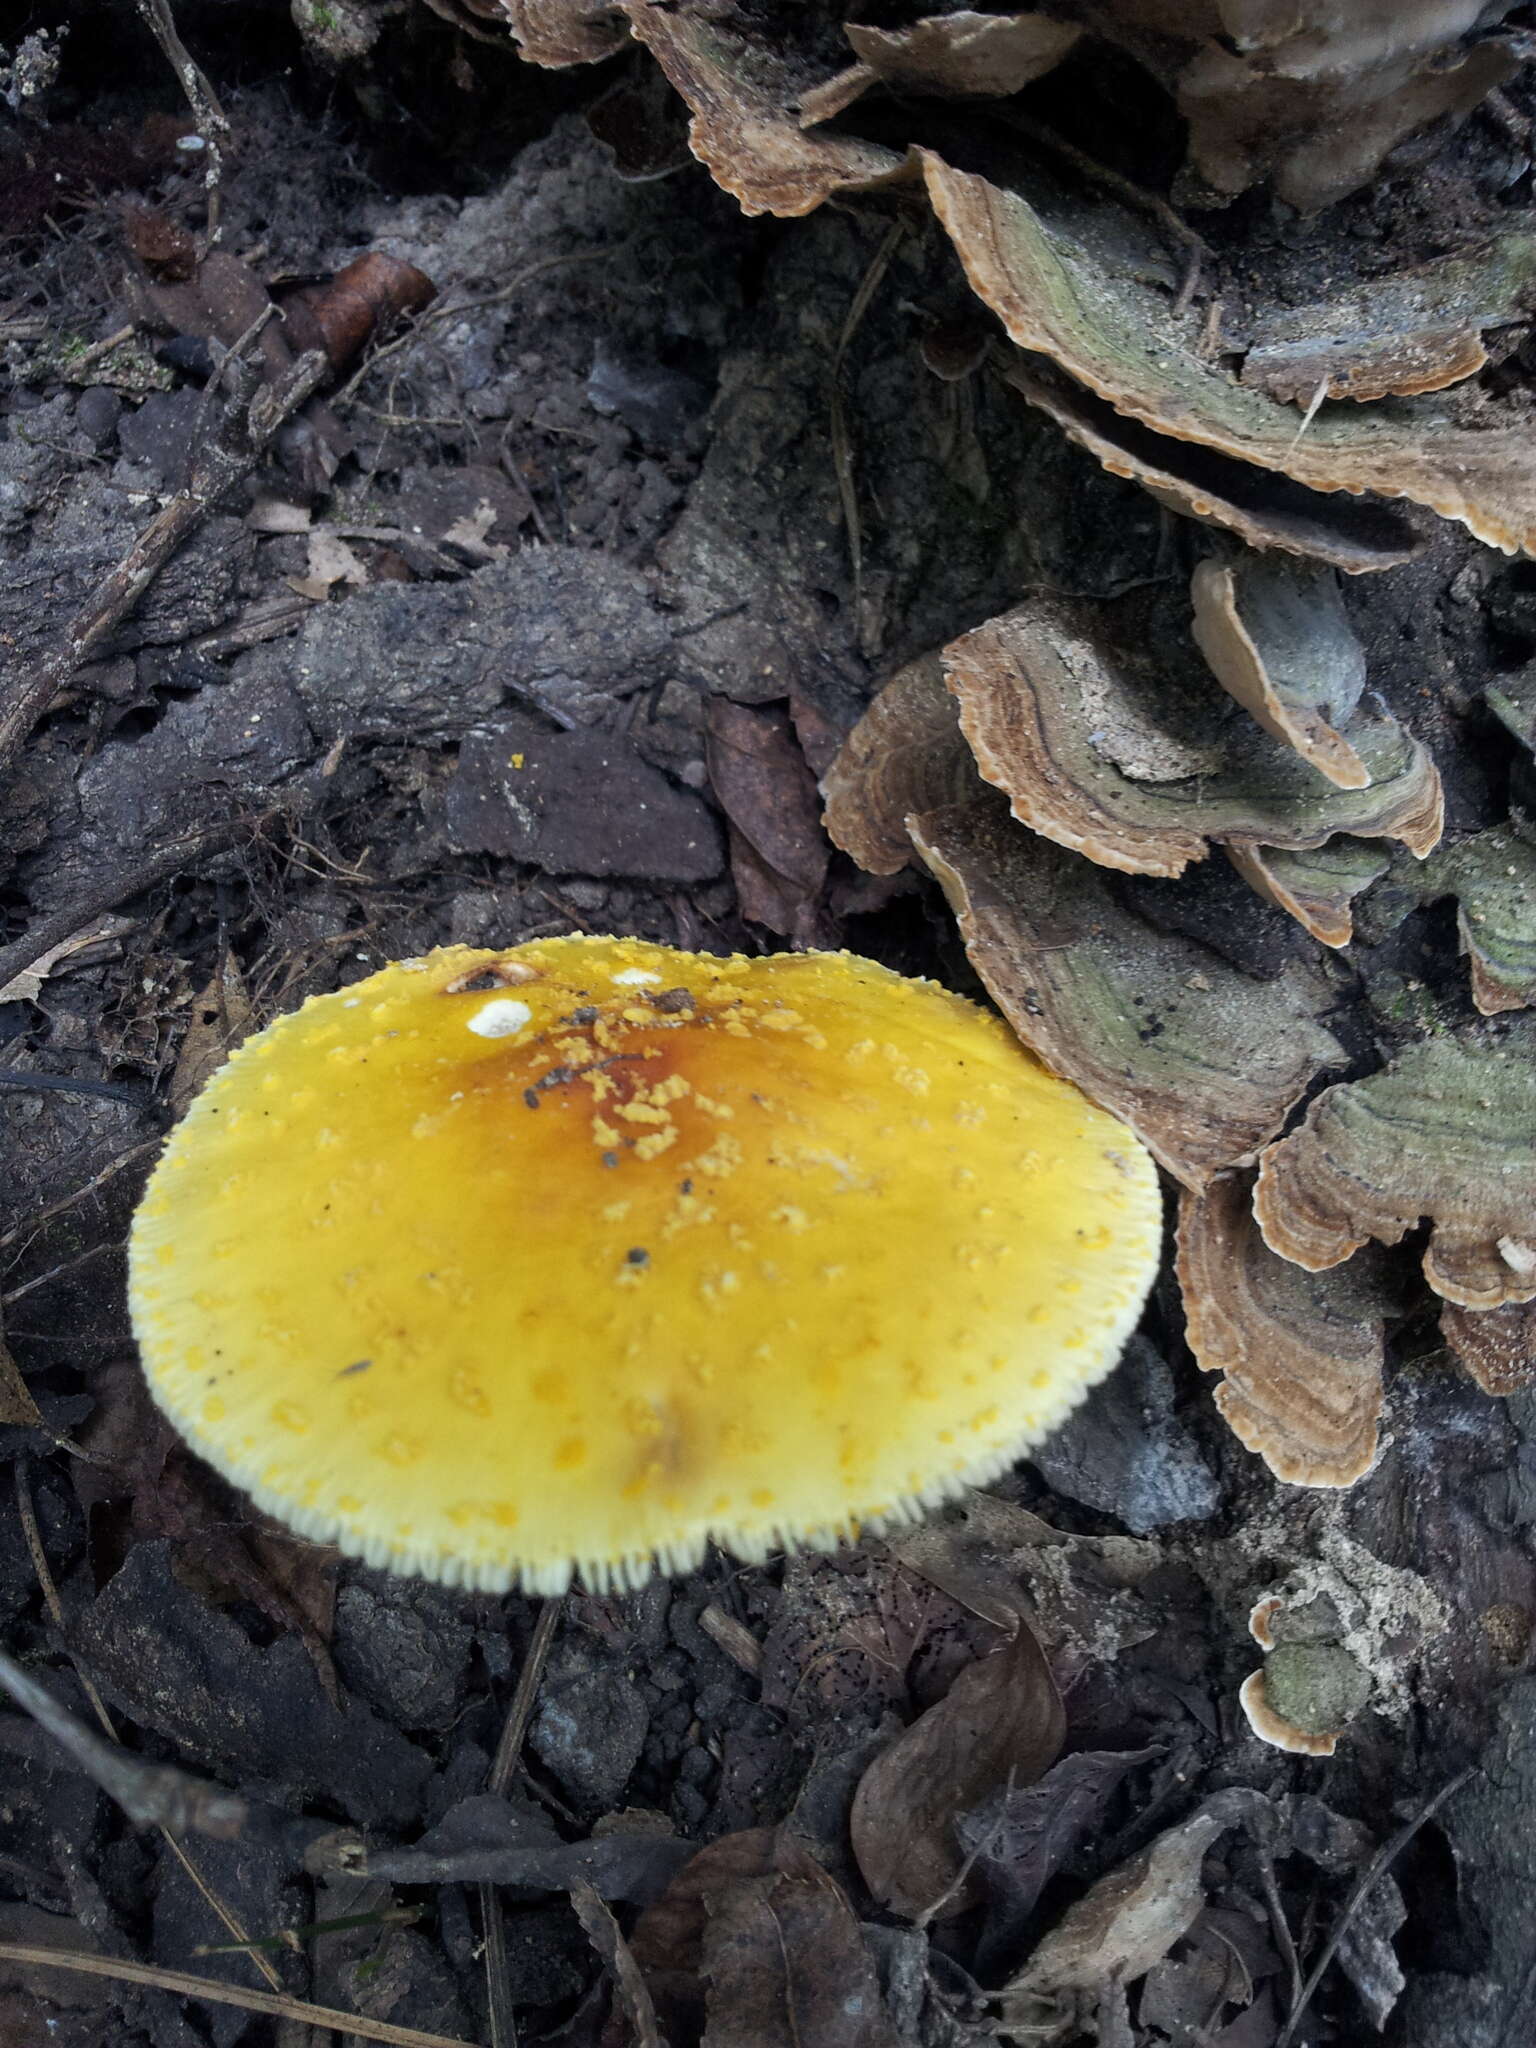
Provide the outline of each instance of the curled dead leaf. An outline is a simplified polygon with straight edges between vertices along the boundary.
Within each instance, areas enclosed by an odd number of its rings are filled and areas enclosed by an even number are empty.
[[[1037,1946],[1027,1962],[996,1994],[998,2032],[1018,2044],[1059,2037],[1051,2021],[1084,1994],[1101,1994],[1109,1984],[1134,1984],[1175,1945],[1205,1906],[1202,1861],[1216,1839],[1266,1807],[1261,1794],[1236,1788],[1215,1794],[1183,1822],[1157,1836],[1148,1847],[1094,1885]]]
[[[369,343],[402,319],[425,308],[436,296],[436,286],[427,275],[411,264],[380,251],[368,251],[321,284],[303,287],[284,302],[284,319],[300,348],[322,347],[334,371],[339,372],[357,360]]]
[[[640,1914],[629,1945],[669,2040],[704,2038],[715,2048],[873,2048],[901,2048],[881,1998],[872,1956],[843,1890],[789,1830],[764,1828],[730,1834],[703,1848],[675,1875],[662,1897]]]
[[[859,1783],[849,1823],[854,1852],[865,1881],[884,1906],[908,1919],[921,1922],[961,1912],[977,1895],[977,1882],[967,1871],[956,1822],[1000,1789],[1031,1784],[1055,1761],[1065,1733],[1065,1718],[1060,1696],[1040,1645],[1020,1615],[1013,1634],[1001,1647],[962,1670],[944,1699],[923,1714],[871,1763]]]

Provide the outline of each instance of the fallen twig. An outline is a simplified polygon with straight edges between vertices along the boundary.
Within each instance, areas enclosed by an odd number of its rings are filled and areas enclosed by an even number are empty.
[[[543,1602],[487,1777],[487,1791],[504,1798],[511,1785],[548,1654],[564,1608],[563,1598]],[[494,1884],[483,1880],[479,1885],[492,2048],[517,2048],[517,2029],[509,1995],[504,1923]]]
[[[312,2025],[395,2048],[475,2048],[460,2037],[450,2037],[372,2019],[284,1995],[257,1992],[185,1972],[162,1969],[119,1958],[20,1943],[0,1942],[0,1962],[71,1971],[142,1985],[217,2004]]]
[[[49,1616],[61,1636],[65,1633],[65,1616],[37,1521],[27,1473],[27,1459],[23,1456],[15,1462],[15,1485],[18,1510],[31,1559]],[[247,1932],[236,1913],[207,1880],[183,1842],[162,1823],[159,1831],[168,1849],[216,1917],[236,1941],[244,1940]],[[76,1674],[108,1743],[116,1745],[119,1740],[114,1720],[90,1677],[76,1665]],[[265,1979],[274,1993],[282,1993],[281,1978],[265,1956],[253,1950],[248,1959],[252,1967]],[[89,1455],[65,1439],[55,1438],[56,1443],[89,1461]]]
[[[0,1685],[120,1807],[136,1826],[161,1826],[173,1834],[194,1831],[225,1840],[237,1838],[242,1830],[248,1810],[245,1801],[214,1784],[172,1766],[147,1764],[87,1729],[5,1652],[0,1650]]]
[[[231,137],[230,124],[212,84],[181,41],[168,0],[137,0],[137,9],[175,73],[198,126],[198,134],[209,154],[204,183],[207,195],[207,229],[209,244],[218,241],[225,153]]]
[[[1335,1957],[1344,1936],[1363,1901],[1418,1831],[1477,1773],[1471,1765],[1452,1778],[1379,1848],[1348,1894],[1342,1910],[1307,1977],[1275,2043],[1275,2048],[1289,2048],[1306,2010]]]
[[[60,696],[77,669],[85,663],[132,608],[181,545],[229,490],[251,471],[275,433],[320,385],[330,369],[325,354],[317,349],[299,357],[282,377],[270,384],[259,384],[256,369],[233,350],[222,372],[231,398],[218,428],[199,451],[185,486],[154,515],[92,601],[71,622],[60,645],[38,662],[0,709],[0,776],[10,768],[32,730]],[[11,977],[0,968],[0,986]]]
[[[0,950],[0,988],[7,985],[60,942],[95,917],[177,875],[193,861],[257,835],[278,813],[270,811],[259,814],[241,813],[198,826],[167,840],[136,865],[115,870],[92,888],[57,911],[38,919],[22,936]]]

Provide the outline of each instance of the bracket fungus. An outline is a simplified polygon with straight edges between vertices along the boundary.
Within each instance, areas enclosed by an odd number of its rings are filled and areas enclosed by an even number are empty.
[[[750,215],[766,212],[790,218],[807,214],[834,195],[905,174],[899,153],[850,135],[805,132],[794,115],[795,104],[827,82],[825,73],[808,61],[800,71],[771,42],[751,36],[739,20],[657,5],[654,0],[621,0],[634,39],[645,44],[690,110],[689,147],[718,183]]]
[[[1256,892],[1289,914],[1320,942],[1335,949],[1347,946],[1353,938],[1354,900],[1378,882],[1391,866],[1391,857],[1381,844],[1340,835],[1313,849],[1280,849],[1262,846],[1229,846],[1226,852],[1233,865]]]
[[[1189,640],[1181,608],[1136,594],[1104,602],[1037,597],[955,640],[944,652],[951,687],[960,701],[962,725],[984,779],[1008,791],[1014,815],[1034,830],[1111,868],[1174,877],[1218,843],[1309,849],[1340,833],[1400,840],[1421,857],[1437,844],[1444,819],[1439,773],[1423,746],[1391,717],[1356,712],[1347,729],[1350,752],[1362,771],[1356,782],[1338,787],[1286,742],[1232,715]]]
[[[961,729],[957,701],[946,688],[941,657],[934,652],[910,662],[889,679],[853,728],[823,780],[826,827],[834,842],[868,873],[893,876],[913,861],[913,849],[905,821],[911,816],[963,802],[976,792],[977,770]]]
[[[1270,1248],[1312,1272],[1340,1264],[1369,1239],[1394,1245],[1427,1217],[1432,1229],[1422,1262],[1428,1283],[1444,1300],[1478,1311],[1536,1299],[1536,1020],[1520,1018],[1498,1027],[1432,1037],[1408,1046],[1382,1071],[1323,1090],[1297,1128],[1269,1148],[1262,1159],[1253,1208]]]
[[[1193,637],[1218,681],[1269,732],[1293,748],[1332,783],[1356,790],[1371,783],[1371,770],[1338,728],[1357,710],[1367,681],[1364,653],[1348,623],[1334,574],[1324,565],[1290,562],[1245,551],[1236,561],[1210,556],[1198,564],[1192,577]]]
[[[1224,1373],[1215,1404],[1241,1442],[1261,1457],[1275,1476],[1293,1485],[1349,1487],[1369,1469],[1376,1455],[1383,1390],[1384,1320],[1390,1304],[1374,1267],[1360,1258],[1326,1274],[1311,1274],[1268,1249],[1252,1216],[1250,1175],[1218,1177],[1200,1196],[1184,1193],[1180,1205],[1177,1263],[1190,1347],[1202,1369]]]
[[[1373,278],[1320,304],[1269,310],[1256,320],[1240,379],[1305,408],[1318,393],[1365,403],[1387,396],[1412,396],[1444,389],[1476,373],[1488,361],[1483,332],[1527,318],[1526,302],[1536,279],[1536,237],[1519,227],[1496,235],[1481,249],[1449,256],[1385,278]]]
[[[1492,826],[1431,858],[1417,878],[1419,895],[1425,902],[1445,893],[1456,896],[1457,920],[1461,946],[1468,959],[1472,997],[1477,1010],[1486,1016],[1536,1005],[1536,826],[1517,813],[1505,824]]]
[[[945,891],[972,963],[1020,1038],[1050,1066],[1131,1126],[1167,1170],[1189,1188],[1200,1189],[1216,1172],[1251,1159],[1278,1130],[1319,1069],[1344,1064],[1344,1049],[1319,1019],[1332,1000],[1328,984],[1308,963],[1293,961],[1268,982],[1244,975],[1197,941],[1155,931],[1112,894],[1107,877],[1089,861],[1021,828],[990,792],[970,804],[929,813],[910,821],[917,851]]]
[[[972,288],[995,312],[1019,348],[1050,357],[1079,385],[1168,443],[1180,440],[1291,479],[1315,493],[1367,493],[1424,504],[1505,553],[1536,547],[1536,478],[1530,466],[1528,430],[1513,414],[1503,424],[1465,426],[1449,403],[1431,395],[1364,406],[1325,401],[1303,436],[1291,406],[1235,379],[1199,353],[1198,315],[1173,311],[1166,249],[1141,219],[1101,198],[1084,200],[1034,166],[1010,190],[952,167],[932,152],[918,151],[933,206],[956,248]]]
[[[381,1566],[486,1589],[626,1585],[697,1562],[710,1538],[747,1558],[901,1519],[1003,1469],[1048,1431],[1116,1361],[1159,1263],[1160,1203],[1153,1164],[1129,1131],[1023,1052],[1003,1024],[952,993],[842,953],[715,959],[625,940],[570,937],[490,953],[452,947],[309,1002],[245,1043],[207,1085],[170,1141],[136,1217],[131,1241],[131,1307],[152,1394],[195,1449],[289,1525]]]
[[[1496,23],[1512,10],[1505,0],[1392,0],[1365,7],[1356,0],[1220,0],[1196,6],[1181,0],[1103,0],[1093,7],[1075,6],[1100,33],[1125,46],[1165,82],[1188,126],[1189,169],[1213,194],[1232,196],[1267,178],[1278,198],[1307,214],[1367,184],[1394,145],[1433,124],[1449,127],[1517,69],[1522,53],[1517,35],[1497,33]]]
[[[1447,1303],[1442,1310],[1439,1327],[1448,1347],[1464,1369],[1484,1392],[1499,1398],[1536,1387],[1536,1301],[1475,1312]]]
[[[1275,549],[1318,560],[1353,575],[1402,566],[1421,552],[1425,541],[1414,524],[1394,508],[1366,499],[1340,500],[1203,444],[1177,438],[1122,414],[1110,403],[1063,374],[1043,357],[1022,352],[1000,367],[1000,379],[1055,422],[1065,435],[1095,458],[1109,474],[1137,481],[1166,509],[1227,530],[1257,550]]]
[[[1444,1603],[1420,1574],[1384,1562],[1346,1534],[1336,1519],[1323,1514],[1312,1521],[1306,1554],[1296,1555],[1297,1528],[1293,1523],[1282,1536],[1279,1522],[1251,1524],[1238,1542],[1251,1558],[1264,1554],[1263,1546],[1279,1537],[1294,1560],[1284,1579],[1259,1597],[1249,1616],[1249,1631],[1267,1659],[1244,1683],[1238,1697],[1252,1728],[1260,1738],[1290,1752],[1331,1756],[1338,1738],[1367,1703],[1387,1720],[1401,1722],[1414,1710],[1409,1676],[1427,1638],[1445,1630],[1449,1617]]]

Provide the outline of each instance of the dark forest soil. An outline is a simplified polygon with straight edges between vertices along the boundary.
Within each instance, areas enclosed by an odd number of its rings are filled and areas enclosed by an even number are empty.
[[[190,1843],[200,1885],[157,1832],[137,1832],[25,1715],[0,1712],[0,1943],[49,1944],[288,1994],[433,2034],[488,2043],[485,1897],[505,1916],[500,1970],[525,2039],[644,2039],[568,1898],[572,1858],[484,1896],[462,1854],[447,1883],[356,1874],[336,1831],[394,1849],[630,1838],[629,1866],[605,1890],[626,1929],[692,1846],[785,1821],[848,1892],[891,2031],[827,2025],[819,2043],[984,2040],[984,2000],[1090,1883],[1229,1787],[1254,1795],[1204,1866],[1205,1908],[1132,1993],[1084,1995],[1082,2039],[1268,2048],[1341,1925],[1295,2041],[1522,2042],[1536,1908],[1525,1816],[1535,1791],[1529,1400],[1495,1404],[1457,1376],[1429,1330],[1400,1331],[1383,1457],[1343,1496],[1278,1487],[1222,1428],[1163,1283],[1122,1370],[978,1519],[949,1518],[946,1558],[1006,1557],[1066,1695],[1067,1755],[1126,1754],[1082,1796],[1090,1825],[1045,1851],[1020,1819],[967,1912],[916,1929],[874,1900],[848,1847],[848,1809],[862,1768],[998,1639],[996,1628],[884,1546],[745,1569],[723,1555],[685,1581],[563,1603],[502,1824],[479,1804],[539,1608],[392,1580],[275,1531],[170,1441],[137,1381],[124,1303],[124,1228],[162,1135],[226,1047],[285,1008],[434,945],[610,930],[711,951],[842,945],[978,993],[936,890],[860,876],[822,837],[814,782],[880,676],[1036,586],[1103,595],[1189,572],[1168,520],[984,378],[940,382],[915,342],[976,312],[936,234],[901,240],[841,361],[838,338],[888,231],[873,199],[790,223],[746,220],[680,152],[677,115],[643,102],[654,176],[626,182],[582,115],[602,95],[643,92],[638,64],[539,74],[423,10],[394,24],[375,58],[326,73],[279,9],[229,0],[183,22],[231,115],[222,243],[265,284],[327,278],[365,249],[409,260],[434,280],[436,302],[283,432],[254,481],[214,513],[40,726],[0,793],[0,896],[10,941],[54,919],[69,943],[0,983],[0,1293],[6,1338],[42,1420],[1,1408],[0,1621],[6,1645],[85,1720],[99,1698],[131,1751],[214,1777],[252,1802],[241,1838]],[[8,380],[0,423],[0,637],[8,679],[59,637],[211,431],[207,343],[153,319],[129,201],[197,232],[202,174],[173,81],[127,4],[80,12],[57,83],[14,130],[0,317]],[[1536,634],[1525,572],[1446,534],[1417,565],[1350,595],[1374,656],[1465,703]],[[0,1947],[0,2041],[8,2048],[233,2047],[329,2037],[183,1994],[10,1962]],[[1329,1601],[1372,1692],[1331,1759],[1286,1758],[1251,1735],[1236,1690],[1260,1661],[1247,1616],[1274,1589],[1301,1611]],[[1441,247],[1495,144],[1472,123],[1452,170],[1402,180],[1275,255],[1305,282],[1327,270],[1330,232]],[[1468,1765],[1482,1766],[1352,1909],[1350,1889],[1380,1843]],[[712,1979],[711,2042],[804,2040],[752,2008],[723,1967]],[[361,1927],[233,1956],[207,1891],[253,1936],[360,1914]],[[855,579],[832,420],[837,388],[857,482],[862,559]],[[513,747],[534,763],[513,808],[495,765]],[[1448,952],[1437,911],[1414,925],[1426,960]],[[222,821],[228,832],[166,865],[165,850]]]

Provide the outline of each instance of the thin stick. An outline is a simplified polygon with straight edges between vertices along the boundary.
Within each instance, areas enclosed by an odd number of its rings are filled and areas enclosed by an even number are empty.
[[[224,155],[231,138],[231,127],[212,84],[181,41],[168,0],[137,0],[137,9],[176,74],[208,152],[206,178],[208,243],[219,240]]]
[[[83,369],[90,366],[133,338],[136,331],[135,323],[130,322],[84,349],[80,354],[71,357],[68,366],[72,379]]]
[[[153,1765],[131,1756],[114,1741],[105,1740],[80,1722],[50,1692],[4,1651],[0,1651],[0,1686],[123,1811],[135,1826],[159,1825],[173,1833],[196,1829],[217,1839],[235,1840],[243,1829],[248,1810],[245,1802],[220,1786],[169,1765]]]
[[[546,1661],[564,1609],[563,1597],[543,1602],[486,1781],[487,1791],[504,1797],[512,1783]]]
[[[1275,2048],[1289,2048],[1301,2019],[1333,1961],[1344,1935],[1365,1898],[1420,1829],[1476,1774],[1476,1766],[1470,1766],[1460,1772],[1428,1800],[1416,1815],[1401,1826],[1377,1851],[1349,1893],[1340,1916],[1331,1931],[1275,2043]]]
[[[0,1234],[0,1249],[5,1249],[93,1193],[98,1192],[103,1185],[136,1161],[158,1148],[161,1140],[157,1137],[132,1146],[84,1184],[67,1195],[60,1197]]]
[[[564,1608],[564,1597],[543,1602],[486,1780],[487,1791],[505,1798],[515,1773],[547,1657]],[[518,2035],[507,1987],[505,1929],[495,1885],[483,1881],[478,1887],[483,1934],[492,2048],[517,2048]]]
[[[50,709],[74,675],[139,600],[176,551],[231,488],[254,468],[271,437],[319,386],[328,372],[327,357],[316,349],[298,358],[278,381],[252,389],[238,381],[240,372],[255,378],[248,365],[230,359],[225,368],[237,384],[219,431],[200,451],[186,486],[154,515],[90,603],[72,620],[59,645],[35,665],[0,709],[0,775],[8,770],[37,722]],[[0,987],[12,977],[0,975]]]
[[[1273,1934],[1288,1972],[1291,2010],[1299,2010],[1303,1988],[1303,1981],[1300,1961],[1280,1896],[1272,1855],[1267,1843],[1260,1842],[1257,1847],[1261,1886],[1270,1917]]]
[[[7,985],[48,951],[91,919],[179,874],[187,865],[209,853],[254,837],[279,814],[272,811],[262,814],[244,813],[192,828],[163,843],[143,862],[114,872],[58,911],[39,919],[19,938],[0,951],[0,988]]]
[[[830,433],[835,478],[847,535],[853,593],[853,621],[856,642],[863,648],[863,532],[854,467],[852,440],[842,388],[842,372],[845,356],[888,269],[907,227],[900,217],[890,224],[851,302],[834,351],[829,399]]]
[[[50,1618],[61,1637],[65,1631],[65,1619],[56,1583],[42,1542],[23,1459],[18,1459],[15,1476],[18,1507],[29,1552]],[[214,1915],[240,1945],[250,1938],[238,1916],[210,1886],[187,1849],[162,1825],[160,1835]],[[112,1717],[90,1677],[76,1665],[76,1675],[108,1740],[115,1744],[119,1739]],[[277,1994],[282,1992],[281,1979],[265,1956],[252,1952],[250,1962]]]
[[[28,1944],[0,1942],[0,1961],[36,1968],[56,1968],[155,1988],[217,2004],[325,2028],[396,2048],[476,2048],[462,2039],[395,2025],[290,1997],[248,1990],[194,1974],[143,1965],[129,1960]]]

